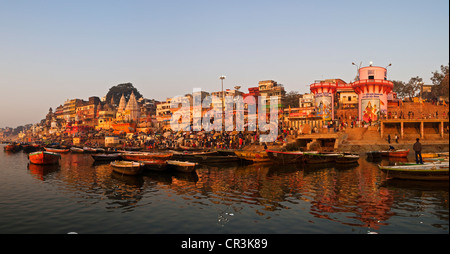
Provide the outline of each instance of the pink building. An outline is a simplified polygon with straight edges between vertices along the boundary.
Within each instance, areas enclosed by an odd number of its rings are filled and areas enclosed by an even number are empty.
[[[310,85],[310,91],[314,94],[316,111],[316,116],[320,117],[324,120],[334,120],[334,95],[336,91],[338,83],[326,80],[324,81],[316,82]]]
[[[393,90],[393,82],[387,80],[387,72],[386,68],[374,66],[370,66],[359,68],[359,79],[351,84],[352,88],[358,95],[358,119],[366,122],[378,120],[381,114],[387,114],[388,98],[388,94]]]

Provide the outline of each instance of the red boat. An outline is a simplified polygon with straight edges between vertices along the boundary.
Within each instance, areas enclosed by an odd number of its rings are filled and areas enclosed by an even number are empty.
[[[147,169],[155,171],[163,171],[166,169],[167,165],[167,161],[165,160],[149,160],[145,161],[138,161],[143,164],[144,168]]]
[[[409,149],[407,150],[404,149],[400,150],[385,151],[381,151],[382,156],[393,157],[407,157],[409,153],[410,150]]]
[[[31,163],[34,164],[42,165],[55,164],[59,163],[59,159],[61,158],[61,155],[57,153],[48,152],[46,151],[37,151],[39,152],[34,152],[29,154],[28,157]]]

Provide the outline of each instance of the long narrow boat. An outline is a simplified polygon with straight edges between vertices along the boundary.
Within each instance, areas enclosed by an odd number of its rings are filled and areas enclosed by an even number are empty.
[[[187,151],[172,151],[173,155],[171,159],[175,160],[184,161],[190,161],[195,162],[199,159],[195,156],[209,156],[218,155],[218,152],[216,151],[211,151],[203,152],[205,151],[199,152],[200,151],[195,152]]]
[[[20,151],[22,148],[23,147],[19,144],[9,144],[5,146],[4,149],[5,152],[12,152],[14,153]]]
[[[71,150],[70,149],[60,148],[54,148],[48,147],[44,147],[44,148],[47,152],[60,153],[67,153]]]
[[[346,164],[355,163],[359,160],[360,156],[357,154],[341,154],[341,155],[335,158],[335,162],[341,164]]]
[[[72,153],[84,153],[84,150],[82,148],[76,147],[71,147],[70,150]]]
[[[215,163],[227,163],[238,162],[239,160],[239,158],[235,155],[214,155],[210,156],[206,155],[195,155],[193,160],[191,161],[204,164]]]
[[[442,180],[449,181],[449,162],[444,163],[417,164],[394,166],[384,166],[378,165],[379,169],[384,172],[387,176],[389,178],[405,179],[412,180]]]
[[[197,165],[197,163],[191,162],[187,162],[171,160],[168,160],[167,163],[168,167],[173,169],[179,172],[189,173],[194,171]]]
[[[118,153],[107,153],[109,154],[103,153],[105,154],[92,154],[91,157],[96,161],[112,161],[120,159],[121,155]]]
[[[27,145],[22,145],[23,149],[24,154],[25,153],[29,153],[33,152],[38,151],[40,150],[40,146],[36,144],[25,144]]]
[[[309,164],[324,163],[334,162],[340,155],[341,154],[335,153],[328,153],[310,152],[304,152],[305,160],[305,162]]]
[[[128,161],[114,161],[109,164],[113,167],[113,171],[124,175],[136,175],[142,172],[142,164],[138,162]]]
[[[31,153],[28,156],[29,159],[31,164],[45,165],[58,164],[61,157],[62,156],[58,153],[49,152],[45,151],[39,151]]]
[[[148,153],[124,152],[126,153],[122,153],[121,156],[124,160],[135,161],[154,160],[168,160],[172,158],[173,154],[174,153]]]
[[[410,150],[408,149],[401,149],[399,150],[385,151],[381,151],[382,156],[393,157],[407,157],[409,153]]]
[[[288,164],[294,164],[303,163],[304,161],[304,153],[300,151],[282,151],[270,150],[266,150],[266,152],[270,160],[275,163]]]
[[[236,156],[238,156],[238,158],[242,160],[251,161],[255,163],[262,162],[269,162],[271,161],[266,151],[244,151],[240,150],[242,151],[235,151]]]
[[[143,165],[144,169],[146,169],[154,171],[163,171],[167,169],[167,166],[168,164],[166,160],[149,160],[145,161],[141,161],[139,162]]]

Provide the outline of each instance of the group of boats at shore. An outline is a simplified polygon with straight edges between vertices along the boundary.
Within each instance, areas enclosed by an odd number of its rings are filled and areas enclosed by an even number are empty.
[[[212,164],[238,162],[288,164],[319,164],[324,163],[349,164],[349,165],[358,163],[360,155],[356,153],[344,153],[309,151],[287,151],[266,149],[262,150],[206,150],[198,148],[184,147],[178,147],[177,149],[152,151],[142,151],[138,148],[130,148],[122,150],[107,150],[103,148],[83,147],[71,147],[28,145],[18,148],[19,144],[9,144],[3,149],[10,152],[16,152],[22,149],[27,152],[30,163],[41,165],[58,164],[62,153],[90,153],[95,162],[105,162],[110,164],[115,172],[125,175],[137,175],[146,170],[158,171],[175,170],[179,172],[193,172],[199,164]],[[395,178],[421,180],[448,180],[449,162],[448,158],[449,152],[443,153],[433,153],[423,154],[425,164],[419,164],[408,162],[402,162],[386,166],[378,165],[379,169],[386,173],[388,177]],[[372,151],[366,153],[368,160],[376,160],[383,157],[406,158],[410,151],[404,150]]]

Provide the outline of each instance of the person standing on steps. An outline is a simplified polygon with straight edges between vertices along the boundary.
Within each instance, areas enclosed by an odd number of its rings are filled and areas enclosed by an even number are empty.
[[[417,138],[416,141],[413,146],[413,150],[415,151],[416,164],[423,164],[422,155],[421,156],[422,146],[420,142],[419,143],[419,138]]]

